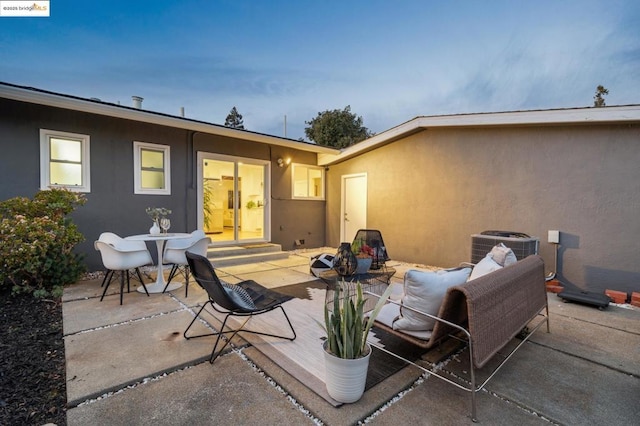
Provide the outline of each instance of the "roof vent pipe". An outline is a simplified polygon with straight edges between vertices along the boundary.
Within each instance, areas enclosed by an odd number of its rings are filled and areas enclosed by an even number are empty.
[[[185,109],[184,107],[180,107],[180,113],[181,117],[184,117],[185,115]]]
[[[133,107],[137,109],[141,109],[142,105],[143,98],[138,96],[132,96]]]

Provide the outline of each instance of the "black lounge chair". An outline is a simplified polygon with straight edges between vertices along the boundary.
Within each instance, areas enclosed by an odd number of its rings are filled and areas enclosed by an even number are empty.
[[[191,272],[197,283],[205,289],[209,298],[200,309],[183,334],[186,339],[208,336],[217,336],[209,362],[213,363],[238,332],[243,332],[291,340],[295,340],[296,333],[281,303],[293,298],[268,289],[251,280],[243,281],[234,285],[223,283],[219,280],[210,262],[206,257],[192,253],[185,252]],[[245,325],[251,317],[266,313],[278,308],[281,309],[292,333],[292,337],[285,336],[244,329]],[[186,334],[208,304],[219,313],[225,314],[220,331],[212,333],[190,336]],[[229,316],[247,317],[240,327],[232,330],[224,331]],[[232,333],[220,350],[216,351],[222,335]]]

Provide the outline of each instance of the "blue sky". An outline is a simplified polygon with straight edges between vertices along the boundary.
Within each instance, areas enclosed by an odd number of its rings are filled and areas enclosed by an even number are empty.
[[[420,115],[431,115],[590,106],[598,83],[608,88],[607,105],[640,104],[640,1],[591,0],[483,1],[377,1],[287,1],[283,0],[225,1],[88,1],[51,0],[49,18],[0,18],[0,81],[129,105],[133,94],[144,98],[143,109],[178,115],[183,106],[187,117],[222,124],[234,105],[243,116],[246,129],[281,136],[287,116],[287,136],[294,139],[304,137],[305,123],[324,110],[341,109],[348,105],[364,119],[364,125],[378,133]]]

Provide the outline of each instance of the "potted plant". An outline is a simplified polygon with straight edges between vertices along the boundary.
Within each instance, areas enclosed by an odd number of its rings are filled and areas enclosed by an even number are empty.
[[[364,274],[369,270],[373,263],[374,249],[368,245],[366,243],[364,240],[359,240],[354,242],[352,246],[352,251],[356,257],[357,261],[357,267],[355,271],[356,274]]]
[[[367,341],[367,337],[375,319],[391,292],[391,285],[387,288],[367,317],[364,311],[365,302],[361,282],[356,282],[355,300],[348,287],[353,284],[342,281],[336,284],[332,311],[325,303],[324,314],[325,323],[324,327],[327,334],[327,338],[323,345],[325,353],[325,382],[329,395],[338,402],[349,403],[359,400],[364,392],[371,348]]]

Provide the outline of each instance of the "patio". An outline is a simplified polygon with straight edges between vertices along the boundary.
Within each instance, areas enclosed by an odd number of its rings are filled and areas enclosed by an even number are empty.
[[[100,280],[90,280],[66,288],[63,300],[63,312],[67,373],[68,425],[105,424],[117,425],[142,424],[352,424],[368,421],[379,424],[470,424],[468,394],[431,377],[415,379],[417,368],[406,368],[374,387],[359,402],[335,408],[257,350],[238,338],[234,343],[238,349],[222,356],[213,366],[206,362],[213,343],[209,338],[185,341],[182,332],[191,319],[197,303],[205,300],[206,294],[192,281],[187,300],[182,287],[169,294],[144,295],[134,291],[125,295],[122,307],[116,289],[100,303]],[[590,307],[564,303],[553,294],[549,294],[551,334],[538,331],[478,396],[478,419],[485,424],[633,424],[640,415],[640,311],[612,305],[603,312]],[[272,288],[309,281],[309,257],[325,250],[292,252],[287,260],[218,268],[220,278],[231,283],[251,279]],[[401,283],[405,271],[414,266],[391,261],[396,273],[391,282]],[[389,388],[405,389],[389,397]]]

